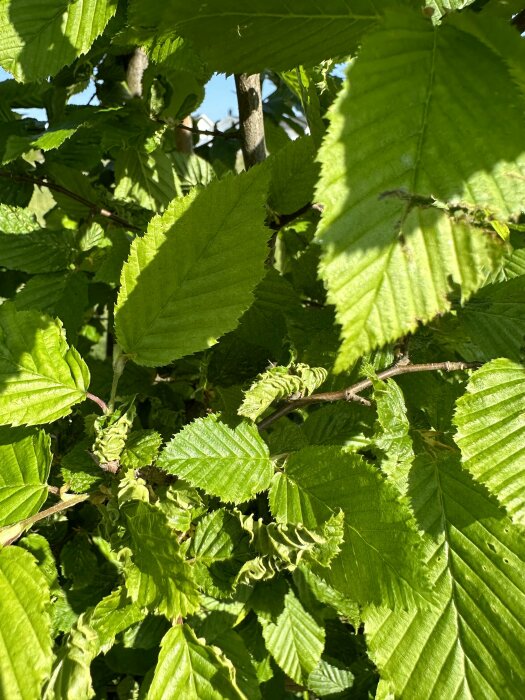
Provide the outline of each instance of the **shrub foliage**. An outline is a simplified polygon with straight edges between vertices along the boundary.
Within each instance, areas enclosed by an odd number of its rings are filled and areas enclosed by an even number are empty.
[[[0,65],[13,75],[0,86],[0,697],[26,700],[82,698],[248,700],[306,697],[437,699],[521,698],[525,681],[525,366],[525,277],[524,20],[523,1],[325,0],[208,0],[0,0]],[[240,148],[246,149],[246,119],[200,130],[183,119],[198,111],[208,82],[215,72],[263,75],[266,96],[262,106],[267,158],[244,170]],[[73,99],[91,85],[97,99]]]

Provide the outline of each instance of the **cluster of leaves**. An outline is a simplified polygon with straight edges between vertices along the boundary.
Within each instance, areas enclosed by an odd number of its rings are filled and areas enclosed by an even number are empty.
[[[521,135],[525,102],[524,43],[510,19],[524,10],[521,0],[418,2],[411,0],[318,0],[187,3],[180,0],[1,0],[0,65],[15,77],[0,84],[0,696],[7,698],[243,699],[308,697],[394,698],[520,698],[525,680],[525,422],[524,413],[525,263],[524,246],[525,156]],[[179,121],[198,108],[213,72],[261,73],[276,86],[263,108],[269,158],[241,173],[237,129],[181,153]],[[140,98],[131,96],[125,79],[138,46],[148,57]],[[92,82],[98,104],[74,105],[70,99]],[[344,82],[333,71],[342,61],[349,62]],[[44,109],[42,121],[26,115],[28,108]],[[380,373],[394,363],[396,380]]]

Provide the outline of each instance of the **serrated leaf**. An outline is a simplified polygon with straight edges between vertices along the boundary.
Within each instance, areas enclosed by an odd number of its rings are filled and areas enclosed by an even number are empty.
[[[26,233],[37,230],[40,228],[35,216],[32,212],[25,208],[3,204],[0,204],[0,231],[17,234]]]
[[[504,356],[519,361],[525,342],[525,277],[517,277],[500,283],[488,285],[477,292],[457,313],[457,325],[452,326],[461,339],[467,339],[474,345],[475,360],[491,359]]]
[[[138,469],[153,464],[155,460],[162,441],[161,435],[156,430],[137,430],[130,433],[126,441],[125,446],[120,458],[121,465],[126,468]]]
[[[132,600],[142,606],[157,610],[170,618],[184,617],[193,612],[199,607],[199,596],[190,566],[183,558],[175,534],[169,527],[163,512],[144,502],[135,501],[126,504],[121,508],[131,540],[131,549],[128,554],[125,569],[125,581],[128,592]]]
[[[168,700],[179,697],[190,700],[248,700],[237,685],[233,668],[219,655],[215,649],[197,638],[190,627],[185,624],[172,627],[162,640],[159,658],[148,694],[148,700]]]
[[[402,9],[385,15],[384,24],[364,40],[361,52],[349,71],[351,89],[347,86],[331,111],[331,124],[319,155],[323,168],[316,198],[326,206],[319,233],[323,253],[320,271],[328,289],[328,300],[336,305],[343,340],[336,368],[347,369],[361,354],[414,330],[419,322],[427,321],[450,308],[449,296],[455,284],[460,286],[463,300],[480,287],[496,264],[501,246],[494,234],[474,225],[477,211],[486,209],[501,220],[519,213],[525,194],[525,159],[518,135],[522,106],[504,57],[504,35],[513,36],[511,26],[502,29],[499,56],[481,40],[455,26],[455,17],[436,27],[415,10],[413,15]],[[432,205],[434,198],[461,208],[459,214]],[[463,81],[465,72],[483,76],[483,81]],[[509,114],[509,122],[498,119],[501,113]]]
[[[379,669],[382,678],[376,697],[456,698],[461,699],[484,697],[496,700],[502,697],[518,700],[521,696],[525,677],[521,660],[525,653],[525,634],[521,622],[525,614],[525,556],[523,530],[511,524],[485,492],[459,466],[448,450],[445,458],[418,458],[413,466],[410,481],[413,507],[426,534],[427,554],[436,586],[433,604],[413,603],[403,610],[370,607],[364,611],[365,628],[370,656]]]
[[[21,310],[28,309],[36,309],[54,317],[58,317],[63,323],[70,340],[74,339],[78,330],[83,322],[84,311],[88,305],[88,282],[86,274],[79,272],[36,275],[31,278],[13,300],[16,307]]]
[[[94,489],[102,484],[107,474],[96,463],[91,454],[92,442],[86,440],[78,443],[68,452],[64,456],[61,461],[61,472],[64,483],[68,485],[68,489],[78,493],[82,493]]]
[[[337,590],[360,603],[389,600],[391,604],[402,603],[408,592],[423,591],[428,587],[422,561],[422,544],[413,518],[408,507],[394,486],[386,482],[375,468],[369,465],[359,456],[331,447],[310,447],[293,454],[288,459],[284,472],[275,475],[270,492],[270,507],[278,522],[302,523],[309,528],[315,528],[342,509],[344,516],[344,539],[340,553],[332,562],[329,570],[315,569],[317,573]]]
[[[226,502],[240,503],[249,500],[269,486],[273,473],[273,469],[267,446],[259,435],[255,426],[242,422],[234,430],[219,421],[215,415],[197,420],[186,426],[171,441],[160,454],[157,464],[158,468],[181,478]]]
[[[133,0],[130,12],[131,23],[138,28],[144,28],[146,35],[163,32],[169,27],[172,32],[191,40],[214,69],[229,73],[241,72],[256,73],[268,68],[283,70],[302,64],[312,65],[330,57],[345,56],[354,50],[362,35],[376,23],[380,16],[376,5],[370,0],[331,2],[321,6],[313,0],[284,4],[278,0],[256,0],[241,6],[234,0],[223,2],[213,0],[203,5],[189,5],[180,0],[172,0],[169,5],[156,0],[147,8],[138,0]],[[293,42],[288,41],[290,36],[296,37]]]
[[[261,624],[266,645],[275,660],[285,673],[300,685],[315,668],[319,662],[324,648],[324,630],[304,608],[290,589],[284,597],[284,606],[282,612],[274,622],[262,616],[258,617]]]
[[[68,634],[57,656],[50,679],[42,700],[82,700],[93,697],[95,694],[92,686],[91,663],[98,654],[107,652],[113,645],[118,634],[143,618],[145,613],[138,605],[129,601],[120,587],[101,600],[96,606],[80,616]]]
[[[525,367],[503,358],[487,363],[473,374],[467,386],[466,393],[458,399],[454,422],[458,430],[454,438],[461,451],[463,467],[493,494],[515,522],[525,525],[525,466],[523,458],[525,451],[525,417],[523,409],[525,402]]]
[[[77,254],[74,245],[73,231],[48,231],[43,228],[25,233],[14,233],[10,231],[0,234],[0,257],[3,266],[9,269],[18,270],[30,273],[42,273],[68,269]]]
[[[246,391],[242,404],[238,410],[238,414],[249,418],[255,421],[274,401],[295,395],[306,396],[310,394],[325,381],[328,373],[323,367],[311,367],[300,363],[289,367],[280,366],[272,367],[264,373],[258,375],[251,387]]]
[[[60,322],[52,320],[36,311],[17,311],[13,305],[7,303],[0,306],[0,424],[30,425],[51,422],[70,413],[72,406],[86,398],[86,392],[89,382],[89,371],[76,349],[67,345]]]
[[[0,427],[0,526],[5,526],[16,522],[36,513],[47,498],[48,492],[46,481],[48,476],[51,463],[50,438],[44,431],[19,428],[10,428]]]
[[[321,659],[316,667],[309,675],[307,684],[309,689],[318,696],[323,697],[342,692],[353,685],[355,678],[354,674],[349,669],[340,667],[329,663],[325,660]]]
[[[160,148],[151,153],[145,153],[133,148],[119,152],[116,158],[115,165],[115,173],[116,185],[114,194],[117,198],[135,203],[156,212],[164,209],[172,199],[182,193],[177,191],[172,164],[168,157]]]
[[[110,18],[115,14],[117,5],[116,0],[77,0],[73,2],[64,2],[64,0],[47,0],[43,2],[36,0],[4,0],[0,5],[0,23],[2,30],[0,45],[0,65],[11,73],[19,81],[39,80],[55,74],[64,66],[72,63],[75,58],[88,50],[97,36],[101,34]]]
[[[0,549],[0,697],[12,698],[39,699],[42,685],[50,673],[53,655],[50,631],[50,620],[47,608],[50,603],[50,592],[45,578],[39,571],[34,558],[27,552],[15,546]]]
[[[394,380],[380,381],[373,379],[374,397],[378,418],[378,425],[373,440],[373,444],[382,458],[380,463],[382,471],[389,476],[392,481],[397,484],[401,492],[404,493],[407,475],[414,456],[411,439],[409,434],[410,424],[406,414],[406,408],[402,390]]]
[[[272,209],[280,214],[293,214],[312,201],[315,183],[318,177],[319,165],[315,161],[315,148],[311,136],[305,136],[290,142],[273,157],[271,162],[272,172],[269,195],[269,204]]]
[[[137,363],[152,366],[166,364],[185,355],[204,349],[215,343],[217,338],[235,327],[239,318],[253,300],[252,291],[263,276],[269,231],[263,228],[264,213],[263,204],[266,189],[267,171],[261,168],[253,168],[248,173],[213,182],[196,196],[175,201],[163,216],[152,221],[145,236],[134,240],[129,257],[123,268],[116,313],[116,327],[119,344]]]

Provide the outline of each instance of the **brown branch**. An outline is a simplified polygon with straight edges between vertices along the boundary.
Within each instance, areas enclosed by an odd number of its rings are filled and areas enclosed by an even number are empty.
[[[127,68],[126,75],[126,80],[131,97],[142,97],[143,89],[143,76],[149,62],[146,54],[142,48],[138,47],[134,51],[130,58]]]
[[[193,145],[193,139],[192,135],[193,131],[193,124],[192,117],[188,115],[178,124],[187,128],[175,130],[175,136],[176,150],[181,153],[188,155],[190,155],[194,152]]]
[[[228,139],[240,139],[240,134],[236,132],[223,132],[219,130],[203,130],[196,127],[186,125],[182,123],[177,124],[177,128],[180,129],[191,132],[198,135],[217,137],[222,137]]]
[[[235,78],[239,115],[242,148],[245,166],[246,170],[266,159],[266,151],[262,103],[260,74],[236,74]]]
[[[367,405],[371,405],[370,401],[358,395],[363,391],[372,387],[373,383],[371,379],[365,379],[343,390],[331,392],[322,392],[298,399],[290,400],[264,419],[258,425],[258,430],[262,431],[278,419],[297,409],[310,404],[328,402],[333,402],[341,400],[348,401],[355,401]],[[409,364],[399,363],[377,374],[377,379],[382,380],[409,373],[436,371],[452,372],[478,368],[481,363],[450,362],[437,362],[421,364]]]
[[[50,190],[61,193],[69,198],[82,204],[88,208],[93,215],[99,215],[109,219],[120,226],[127,229],[139,232],[140,228],[130,223],[116,214],[104,208],[100,207],[95,203],[74,192],[71,191],[59,184],[51,181],[46,178],[0,171],[0,177],[12,180],[16,182],[25,182],[42,187],[46,187]]]

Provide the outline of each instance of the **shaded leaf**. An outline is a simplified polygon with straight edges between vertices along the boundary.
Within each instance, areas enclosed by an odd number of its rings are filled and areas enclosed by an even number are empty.
[[[525,451],[525,418],[523,410],[525,399],[525,368],[507,359],[497,359],[484,365],[472,375],[465,394],[458,399],[454,422],[458,429],[454,438],[461,451],[463,467],[480,483],[485,485],[507,511],[514,521],[525,525],[525,466],[523,458]]]

